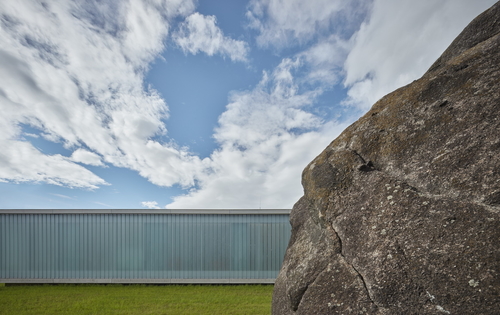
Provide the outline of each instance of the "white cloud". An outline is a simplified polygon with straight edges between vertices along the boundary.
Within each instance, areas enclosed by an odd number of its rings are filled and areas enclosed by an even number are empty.
[[[166,207],[171,209],[192,208],[261,208],[265,209],[276,208],[291,208],[303,193],[300,179],[303,168],[345,128],[348,124],[335,124],[331,123],[316,131],[311,131],[301,134],[286,133],[281,135],[270,135],[269,140],[262,142],[247,150],[243,150],[228,146],[212,154],[213,164],[213,172],[200,180],[199,189],[192,189],[189,193],[175,197],[173,202]]]
[[[151,209],[160,209],[160,207],[159,207],[157,202],[155,201],[145,201],[141,203],[143,207]]]
[[[338,34],[343,33],[351,33],[353,26],[357,26],[358,19],[363,16],[370,4],[370,1],[313,0],[308,1],[298,0],[252,0],[249,5],[247,15],[250,27],[260,31],[256,42],[261,46],[265,47],[272,46],[280,48],[309,41],[322,34],[329,34],[334,29]]]
[[[154,135],[167,133],[162,120],[168,117],[168,107],[155,90],[143,88],[144,73],[150,62],[163,50],[163,42],[168,33],[172,17],[189,15],[195,7],[192,1],[130,1],[102,2],[47,1],[43,3],[28,1],[6,2],[0,8],[0,104],[2,108],[0,141],[10,145],[3,145],[0,176],[3,180],[18,182],[33,181],[78,187],[93,188],[107,183],[74,161],[98,166],[103,162],[132,169],[159,185],[193,184],[201,164],[201,160],[172,145],[155,142],[149,139]],[[45,139],[63,144],[65,148],[75,151],[70,158],[44,155],[28,142],[23,142],[21,124],[26,124],[40,131]],[[158,174],[158,170],[165,172],[165,176]],[[22,152],[22,160],[16,157]]]
[[[70,159],[75,162],[77,162],[89,165],[98,166],[105,166],[102,162],[100,157],[96,154],[92,152],[90,152],[84,149],[79,148],[73,152]]]
[[[66,158],[58,154],[54,155],[46,155],[35,149],[30,143],[22,141],[0,140],[0,147],[3,148],[0,152],[0,174],[2,178],[17,183],[31,181],[29,182],[45,183],[62,186],[67,186],[73,188],[95,189],[99,186],[108,184],[105,181],[83,167],[73,163]]]
[[[216,16],[205,16],[196,12],[187,17],[185,21],[180,25],[179,29],[173,36],[174,41],[184,52],[188,52],[194,54],[201,52],[205,53],[210,56],[217,54],[224,56],[228,56],[232,61],[241,61],[246,62],[249,48],[246,42],[234,39],[224,36],[223,32],[216,24]]]
[[[349,90],[349,97],[344,103],[366,110],[382,96],[421,76],[460,32],[473,18],[497,1],[485,0],[472,1],[464,0],[418,1],[405,0],[396,2],[388,0],[360,1],[347,2],[343,1],[317,0],[308,1],[294,0],[252,0],[249,5],[247,15],[251,28],[258,30],[257,43],[264,47],[272,46],[280,48],[293,46],[299,44],[314,43],[302,53],[312,65],[316,65],[315,70],[308,73],[308,80],[335,83],[340,74],[345,76],[345,85]],[[339,58],[345,60],[345,64],[339,66]]]
[[[284,59],[271,75],[264,73],[263,79],[255,89],[250,92],[234,93],[226,110],[219,118],[219,125],[214,136],[217,141],[223,146],[228,145],[245,148],[249,148],[263,141],[268,141],[270,135],[283,133],[295,129],[311,129],[321,125],[321,121],[311,113],[301,110],[303,106],[312,104],[317,92],[313,90],[303,94],[298,94],[298,86],[294,83],[291,71],[299,65],[299,60]]]
[[[349,88],[349,97],[346,102],[366,110],[381,96],[422,74],[470,20],[487,7],[487,3],[472,12],[464,12],[474,5],[464,0],[460,4],[452,1],[436,3],[375,1],[372,14],[350,41],[336,33],[318,38],[314,44],[292,58],[285,58],[272,74],[265,73],[261,82],[255,89],[233,94],[225,112],[219,117],[219,125],[214,136],[222,148],[210,156],[211,172],[200,178],[199,186],[185,195],[177,197],[167,208],[229,208],[233,207],[252,208],[288,208],[301,196],[300,175],[303,167],[349,124],[326,123],[307,111],[307,106],[314,103],[317,96],[330,84],[334,84],[346,75],[345,83]],[[313,22],[308,21],[307,12],[313,12],[321,2],[305,2],[253,1],[252,14],[263,17],[265,12],[271,17],[255,22],[261,33],[259,40],[265,43],[275,40],[283,44],[291,38],[307,40],[322,22],[321,15]],[[324,20],[332,18],[339,7],[326,7]],[[307,10],[297,10],[302,5],[310,5]],[[304,13],[303,20],[295,15]],[[282,18],[287,15],[292,24]],[[304,89],[308,82],[316,83]],[[297,74],[299,68],[307,71]],[[279,27],[283,28],[282,34],[278,32]],[[284,6],[278,10],[278,3]],[[449,22],[455,16],[457,21]]]
[[[343,72],[343,64],[346,58],[350,48],[350,43],[347,41],[334,34],[326,38],[323,38],[306,50],[298,54],[299,58],[302,58],[307,65],[309,70],[305,78],[309,83],[319,83],[330,87],[338,83],[342,76]]]
[[[370,18],[362,24],[359,30],[351,39],[352,48],[345,62],[345,85],[349,87],[349,98],[345,103],[367,109],[382,96],[420,77],[449,45],[452,41],[473,18],[496,2],[495,0],[480,0],[476,1],[462,0],[424,1],[401,0],[403,1],[375,0]]]
[[[262,80],[254,90],[233,93],[225,112],[219,117],[219,125],[213,137],[220,143],[220,149],[214,152],[207,163],[211,171],[200,177],[197,188],[184,195],[175,197],[173,202],[166,207],[171,208],[290,208],[302,193],[300,178],[302,170],[347,124],[324,123],[320,118],[308,112],[306,108],[313,103],[321,90],[315,90],[299,93],[300,88],[294,78],[294,73],[301,67],[300,58],[284,59],[272,73],[264,73]]]
[[[341,81],[349,88],[349,98],[344,102],[366,110],[381,96],[421,75],[471,19],[495,1],[491,0],[401,1],[354,1],[349,3],[338,1],[252,0],[247,14],[253,28],[260,32],[256,40],[261,46],[288,47],[307,43],[303,50],[283,60],[273,71],[265,72],[260,83],[253,89],[231,93],[225,113],[221,114],[214,136],[220,147],[204,160],[171,143],[162,143],[152,139],[169,131],[162,121],[169,116],[168,106],[155,90],[144,86],[144,74],[150,63],[162,50],[174,18],[185,18],[173,39],[186,52],[224,55],[234,61],[248,62],[249,49],[246,43],[226,37],[216,23],[215,17],[193,13],[194,1],[137,1],[100,2],[48,1],[42,3],[27,0],[6,2],[0,6],[0,122],[0,182],[40,182],[79,188],[94,189],[107,183],[80,164],[99,166],[107,164],[134,170],[154,184],[164,186],[178,184],[191,190],[175,199],[168,208],[289,208],[301,196],[300,175],[302,170],[349,122],[327,122],[312,113],[312,107],[324,90]],[[23,138],[23,123],[37,130],[44,139],[62,144],[73,153],[70,157],[44,154]],[[157,208],[158,203],[145,200],[142,207]],[[360,27],[362,19],[368,13],[372,14]]]

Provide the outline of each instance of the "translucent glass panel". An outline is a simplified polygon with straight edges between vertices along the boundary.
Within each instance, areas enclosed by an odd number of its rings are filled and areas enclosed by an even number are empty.
[[[5,279],[270,279],[277,277],[290,236],[289,216],[283,214],[79,214],[0,214],[0,278]]]

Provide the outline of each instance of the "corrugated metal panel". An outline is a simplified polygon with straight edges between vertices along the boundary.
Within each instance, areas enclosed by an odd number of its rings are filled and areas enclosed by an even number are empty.
[[[171,279],[175,281],[185,279],[274,279],[278,274],[290,235],[289,214],[204,214],[200,212],[193,214],[83,213],[76,214],[64,213],[0,213],[0,279]]]

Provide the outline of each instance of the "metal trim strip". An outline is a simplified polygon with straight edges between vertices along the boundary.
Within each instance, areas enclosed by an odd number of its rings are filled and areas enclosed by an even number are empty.
[[[0,209],[0,214],[232,214],[236,215],[257,214],[268,215],[283,214],[290,214],[291,209],[158,209],[154,210],[148,209]]]

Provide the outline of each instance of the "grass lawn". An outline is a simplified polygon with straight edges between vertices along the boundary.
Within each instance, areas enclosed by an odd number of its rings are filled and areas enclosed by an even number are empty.
[[[157,286],[149,285],[41,285],[7,286],[0,284],[0,314],[73,314],[191,314],[270,314],[273,285],[173,285]]]

